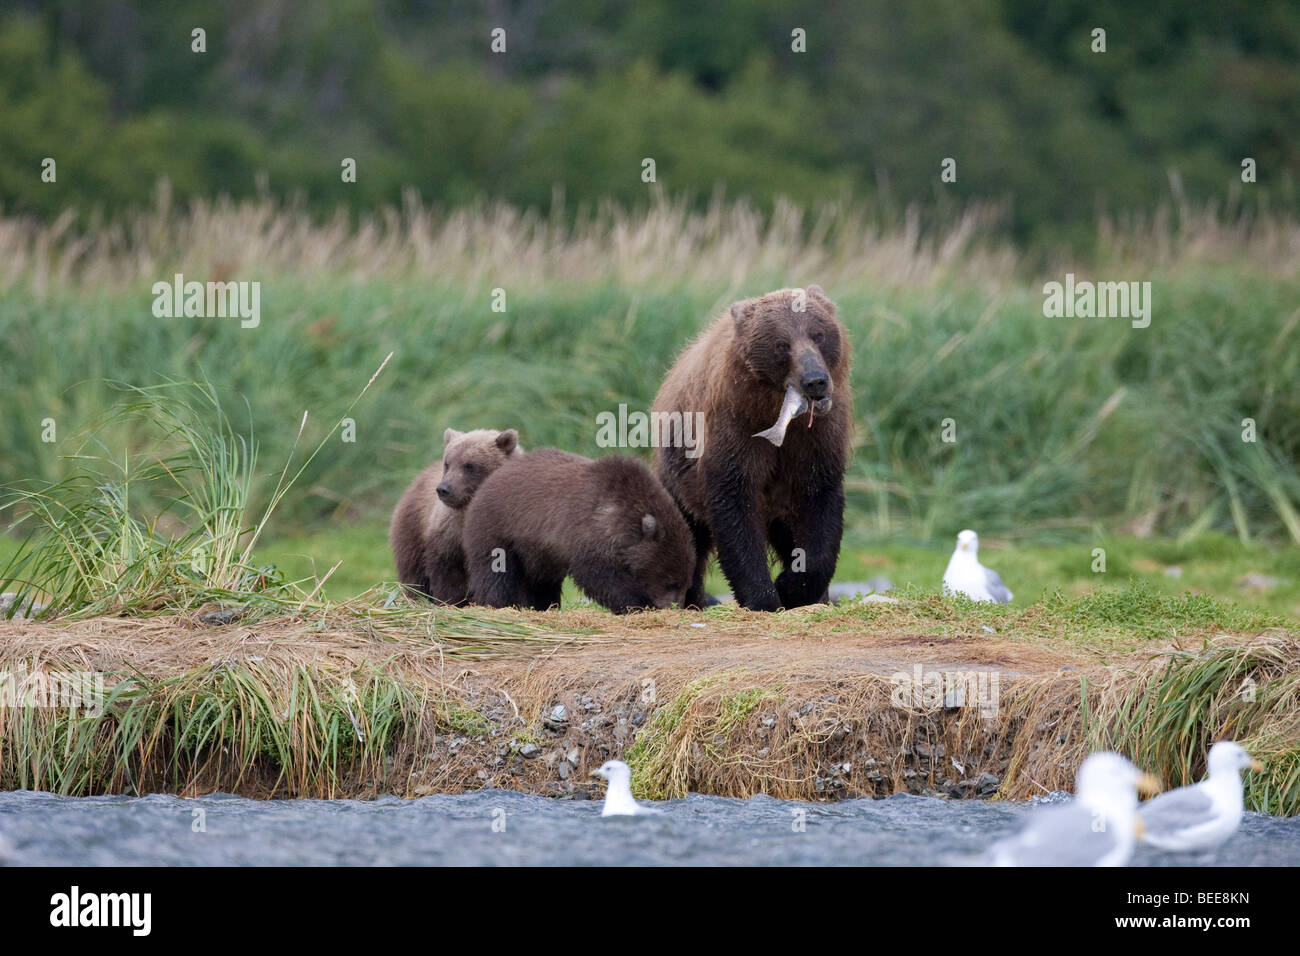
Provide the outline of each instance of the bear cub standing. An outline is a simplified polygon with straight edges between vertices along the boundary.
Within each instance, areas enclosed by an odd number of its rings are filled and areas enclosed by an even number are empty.
[[[464,536],[472,602],[495,607],[513,606],[543,610],[560,604],[562,582],[568,574],[588,597],[618,614],[640,608],[665,608],[682,602],[694,572],[694,546],[688,530],[673,500],[641,462],[615,456],[593,460],[554,449],[542,449],[506,463],[482,485],[466,517]]]
[[[448,427],[444,434],[444,459],[420,473],[405,492],[394,513],[390,528],[390,543],[394,553],[400,582],[413,592],[449,605],[464,605],[468,599],[468,579],[462,542],[462,533],[467,507],[484,481],[508,460],[523,455],[516,431],[475,430],[464,433]]]

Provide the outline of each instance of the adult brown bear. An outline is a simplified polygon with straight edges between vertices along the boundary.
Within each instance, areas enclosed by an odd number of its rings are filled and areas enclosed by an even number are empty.
[[[825,601],[841,543],[844,505],[843,476],[851,446],[850,347],[834,306],[818,285],[803,290],[787,289],[733,304],[677,360],[656,397],[652,411],[669,416],[702,413],[703,437],[695,449],[661,441],[655,457],[656,473],[679,505],[695,538],[697,561],[686,604],[702,608],[706,600],[703,584],[705,562],[713,546],[738,603],[753,610],[777,610]],[[784,568],[773,583],[768,566],[767,545],[774,550]]]

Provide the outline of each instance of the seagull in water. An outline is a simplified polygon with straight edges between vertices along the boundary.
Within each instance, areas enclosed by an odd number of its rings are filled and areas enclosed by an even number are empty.
[[[1027,825],[1019,834],[993,847],[991,863],[1000,866],[1122,866],[1131,858],[1140,829],[1137,811],[1139,788],[1154,793],[1159,789],[1158,782],[1120,755],[1112,752],[1100,752],[1089,756],[1080,766],[1076,779],[1076,796],[1070,803],[1032,810]]]
[[[1229,838],[1238,829],[1244,810],[1241,771],[1248,769],[1258,772],[1264,769],[1243,747],[1233,741],[1219,741],[1210,748],[1207,761],[1209,774],[1205,781],[1175,789],[1143,804],[1138,812],[1145,830],[1142,840],[1161,849],[1175,851],[1202,850],[1214,848]]]
[[[997,572],[983,566],[978,562],[978,535],[972,530],[966,529],[957,534],[957,544],[943,576],[944,593],[965,595],[973,600],[1006,604],[1012,600],[1013,594],[1004,584]]]
[[[631,775],[630,767],[625,762],[618,760],[610,760],[592,772],[592,776],[600,776],[609,782],[601,816],[641,815],[662,813],[659,809],[639,804],[634,798],[630,787]]]

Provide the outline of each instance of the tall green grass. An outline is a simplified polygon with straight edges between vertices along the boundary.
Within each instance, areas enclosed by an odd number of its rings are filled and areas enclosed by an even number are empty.
[[[52,483],[19,481],[0,500],[0,527],[25,538],[0,571],[0,589],[16,593],[15,608],[38,601],[52,614],[87,616],[156,610],[185,610],[228,598],[245,603],[260,593],[276,606],[300,597],[272,568],[255,566],[252,554],[272,514],[325,443],[299,458],[296,452],[308,419],[305,413],[281,468],[259,497],[255,492],[258,449],[251,432],[237,431],[224,409],[217,389],[207,381],[150,386],[112,386],[125,396],[79,434],[65,464],[66,476]]]
[[[1086,718],[1085,733],[1092,747],[1121,750],[1142,766],[1159,773],[1174,786],[1188,785],[1205,777],[1205,755],[1216,739],[1235,739],[1265,764],[1265,773],[1246,776],[1247,806],[1274,814],[1292,815],[1300,805],[1300,671],[1295,670],[1295,642],[1259,640],[1243,645],[1223,643],[1170,654],[1167,660],[1147,670],[1144,679],[1120,685],[1122,690]]]
[[[986,532],[1132,521],[1161,531],[1227,529],[1244,539],[1285,536],[1299,542],[1300,334],[1282,321],[1300,297],[1300,283],[1241,277],[1227,297],[1217,279],[1182,274],[1158,282],[1152,327],[1136,331],[1120,320],[1044,319],[1036,291],[1025,286],[994,300],[971,288],[876,292],[861,288],[832,289],[853,340],[857,448],[849,477],[850,526],[881,534],[904,529],[923,538],[974,526]],[[642,290],[617,286],[514,288],[504,276],[509,312],[492,313],[487,289],[403,282],[305,284],[287,278],[265,281],[262,327],[244,330],[234,321],[152,318],[147,290],[98,298],[39,301],[15,293],[0,301],[0,372],[12,426],[0,433],[0,481],[67,476],[66,439],[43,444],[41,422],[51,417],[63,437],[98,416],[113,397],[100,377],[147,385],[206,374],[216,387],[248,397],[264,453],[279,461],[295,443],[303,410],[338,409],[354,384],[392,350],[390,373],[356,417],[356,443],[337,437],[305,468],[297,496],[281,505],[292,526],[386,514],[413,473],[437,456],[444,427],[517,427],[527,446],[554,445],[595,455],[596,415],[624,404],[645,410],[675,354],[731,296],[766,288]],[[1259,442],[1242,442],[1244,418],[1254,418]],[[941,440],[944,419],[953,419],[956,443]]]
[[[389,370],[356,413],[355,443],[338,434],[305,467],[294,498],[281,502],[274,534],[388,514],[411,476],[436,456],[444,428],[517,427],[526,446],[555,445],[596,455],[596,415],[624,404],[644,410],[678,351],[734,298],[819,280],[838,303],[853,344],[857,445],[849,477],[849,527],[867,533],[943,537],[969,525],[985,533],[1121,525],[1187,535],[1220,529],[1241,539],[1300,539],[1300,272],[1296,271],[1294,223],[1229,224],[1184,212],[1174,235],[1153,224],[1106,232],[1094,265],[1051,265],[1041,249],[1021,253],[980,241],[986,223],[973,213],[937,235],[922,235],[913,222],[883,229],[846,210],[804,211],[785,204],[767,218],[741,204],[718,204],[703,213],[664,203],[638,218],[604,209],[573,226],[498,206],[444,215],[412,203],[355,226],[342,219],[319,224],[271,204],[216,205],[155,212],[84,236],[13,226],[5,247],[17,263],[0,281],[0,380],[10,427],[0,431],[0,482],[67,477],[68,438],[111,403],[107,379],[147,388],[164,381],[205,378],[225,393],[246,396],[267,460],[282,461],[296,441],[303,410],[334,413],[385,354],[394,353]],[[1151,327],[1133,330],[1125,319],[1052,319],[1042,316],[1042,286],[1071,268],[1082,278],[1152,281]],[[154,318],[150,285],[177,272],[189,279],[261,280],[262,324],[246,330],[234,319]],[[1246,418],[1254,419],[1258,442],[1241,440]],[[506,312],[493,311],[493,289],[504,290]],[[253,493],[270,495],[264,476],[254,476]],[[42,441],[48,419],[57,426],[58,441]],[[957,441],[943,441],[944,420],[952,419]]]

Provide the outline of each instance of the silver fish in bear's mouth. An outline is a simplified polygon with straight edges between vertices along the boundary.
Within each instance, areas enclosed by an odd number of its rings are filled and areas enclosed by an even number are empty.
[[[754,434],[752,437],[764,438],[777,447],[782,446],[790,423],[796,418],[806,413],[826,413],[831,407],[832,401],[829,397],[821,398],[810,404],[808,399],[794,386],[789,386],[786,391],[784,400],[776,423],[769,428]],[[810,417],[809,428],[814,420]]]

